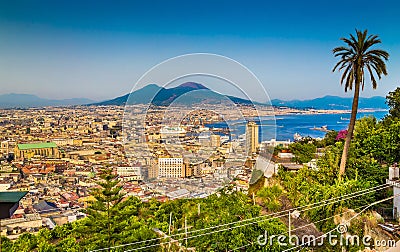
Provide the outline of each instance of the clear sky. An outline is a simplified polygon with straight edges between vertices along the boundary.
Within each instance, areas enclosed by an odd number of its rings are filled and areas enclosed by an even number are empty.
[[[239,61],[253,71],[263,83],[271,98],[292,99],[303,99],[331,95],[345,96],[344,90],[339,83],[339,74],[330,72],[336,60],[333,56],[331,50],[342,43],[339,38],[354,32],[355,28],[368,29],[370,33],[379,35],[382,41],[381,48],[387,50],[391,56],[387,64],[389,75],[380,82],[377,91],[368,85],[362,96],[385,95],[400,84],[400,5],[395,1],[233,1],[210,0],[194,1],[42,1],[28,1],[0,1],[0,93],[23,93],[34,94],[44,98],[66,98],[83,97],[100,100],[116,97],[129,92],[137,80],[151,67],[169,58],[183,54],[202,52],[220,54]]]

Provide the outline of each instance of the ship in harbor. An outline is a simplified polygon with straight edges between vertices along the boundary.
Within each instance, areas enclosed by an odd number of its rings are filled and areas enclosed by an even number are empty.
[[[329,131],[329,130],[327,125],[326,125],[319,127],[315,127],[315,126],[312,128],[309,129],[314,130],[320,131],[327,132]]]
[[[303,137],[298,133],[296,132],[293,137],[294,141],[301,141]]]

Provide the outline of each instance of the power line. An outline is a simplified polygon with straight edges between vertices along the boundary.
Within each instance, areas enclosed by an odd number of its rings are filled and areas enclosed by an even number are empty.
[[[370,193],[372,191],[376,191],[384,189],[391,186],[387,184],[383,184],[378,186],[343,195],[335,198],[326,200],[319,202],[314,203],[304,206],[302,206],[285,210],[279,212],[266,215],[243,220],[214,226],[201,229],[188,232],[188,234],[203,231],[221,227],[227,226],[257,219],[259,219],[275,215],[282,213],[285,213],[286,217],[287,212],[304,208],[309,206],[320,205],[325,202],[336,201],[331,204],[344,200],[360,196],[366,194]],[[132,243],[115,246],[108,248],[104,248],[91,251],[93,252],[98,251],[102,251],[107,250],[111,248],[117,248],[124,247],[132,245],[140,244],[140,243],[156,241],[164,239],[163,236],[159,238],[149,239],[148,240],[140,241]],[[180,233],[169,236],[170,238],[183,235],[185,233]],[[338,199],[352,195],[352,197],[348,197],[337,201]],[[316,206],[318,207],[313,207],[307,210],[310,210],[321,206]],[[282,216],[277,216],[273,218],[281,217]],[[206,235],[210,233],[206,233],[202,235]],[[265,220],[272,219],[269,218]],[[260,221],[265,221],[264,219]],[[253,224],[255,223],[250,223]],[[225,230],[220,230],[223,231]]]
[[[362,190],[348,194],[343,195],[335,198],[326,200],[295,208],[293,208],[268,215],[260,216],[244,220],[228,223],[210,227],[192,231],[186,234],[194,233],[211,229],[227,226],[257,219],[268,217],[270,218],[260,220],[242,225],[237,226],[229,228],[213,231],[206,233],[189,237],[186,239],[189,239],[211,234],[229,230],[245,226],[251,225],[259,222],[286,216],[287,212],[296,210],[300,209],[300,212],[307,211],[330,204],[357,197],[370,193],[374,191],[378,191],[386,188],[391,185],[386,184],[381,185],[377,186],[371,188]],[[91,252],[100,251],[129,246],[138,244],[146,242],[150,242],[165,239],[165,237],[159,237],[161,238],[156,238],[142,241],[105,248],[94,250]],[[131,250],[126,251],[131,251],[149,248],[149,246],[144,246]],[[169,236],[168,238],[185,235],[185,233],[180,233]],[[152,247],[170,243],[169,241],[165,243],[150,245]],[[301,209],[309,206],[314,206],[308,209]],[[286,213],[282,215],[273,216],[281,213]],[[177,239],[177,241],[183,240],[185,239]]]
[[[360,209],[361,208],[369,206],[369,204],[352,209],[350,209],[344,212],[328,217],[305,225],[292,229],[291,228],[291,232],[297,230],[313,225],[317,223],[319,223],[333,218],[344,214],[345,213],[351,212],[351,211]],[[243,248],[247,247],[253,244],[251,243],[248,244],[240,247],[238,247],[229,251],[230,252]],[[276,236],[283,235],[289,232],[287,231],[282,233],[274,236]]]
[[[382,200],[376,201],[366,206],[358,213],[349,219],[345,224],[347,224],[351,222],[351,220],[352,220],[358,216],[372,206],[394,198],[400,196],[400,194],[397,194]],[[337,227],[320,236],[307,243],[313,242],[331,233],[336,230],[337,230]],[[285,250],[282,252],[290,251],[297,248],[302,247],[304,247],[304,245],[298,245],[298,246]],[[298,250],[299,251],[302,249]]]

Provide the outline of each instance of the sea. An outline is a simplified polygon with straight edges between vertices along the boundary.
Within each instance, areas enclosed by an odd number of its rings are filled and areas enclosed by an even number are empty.
[[[260,125],[259,132],[260,141],[275,139],[281,141],[289,140],[293,141],[296,133],[303,137],[322,138],[325,136],[326,132],[313,129],[316,128],[321,128],[322,126],[326,126],[328,130],[335,130],[337,131],[347,129],[351,113],[338,113],[336,114],[298,114],[278,115],[274,117],[261,117],[257,123]],[[229,122],[223,122],[205,125],[208,127],[213,128],[224,128],[229,127],[233,138],[239,137],[241,135],[245,134],[246,125],[246,121],[231,121]],[[370,111],[366,112],[357,112],[357,119],[368,116],[372,116],[379,120],[381,120],[389,111]]]

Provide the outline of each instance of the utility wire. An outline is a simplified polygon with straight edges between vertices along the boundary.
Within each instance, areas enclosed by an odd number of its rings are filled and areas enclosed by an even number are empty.
[[[378,186],[343,195],[335,198],[326,200],[319,202],[314,203],[304,206],[289,209],[268,215],[260,216],[244,220],[219,225],[197,230],[192,231],[187,233],[188,234],[226,226],[234,224],[238,224],[243,222],[250,221],[267,217],[271,217],[242,225],[235,226],[231,228],[227,228],[197,235],[179,239],[175,240],[178,241],[194,238],[202,236],[230,230],[237,228],[254,224],[260,222],[281,217],[286,216],[289,211],[299,210],[301,212],[312,210],[312,209],[335,203],[364,195],[373,192],[381,190],[391,186],[387,184],[383,184]],[[128,246],[148,242],[157,241],[162,239],[185,235],[185,233],[179,233],[167,237],[163,237],[152,239],[126,244],[105,248],[94,250],[91,252],[100,251]],[[163,243],[155,244],[147,246],[141,247],[125,251],[134,251],[157,246],[170,243],[171,242],[165,242]],[[313,207],[306,209],[301,209],[308,207],[313,205]],[[282,215],[274,216],[281,213],[286,213]]]
[[[359,212],[344,223],[340,223],[342,224],[346,224],[346,225],[351,222],[351,221],[369,208],[375,205],[383,202],[400,196],[400,194],[397,194],[390,197],[377,201],[374,202],[370,204],[365,207]],[[320,236],[307,243],[315,242],[314,241],[326,236],[336,230],[337,230],[337,227]],[[297,248],[302,247],[304,247],[305,244],[301,245],[299,245],[295,247],[285,250],[282,252],[290,251]],[[302,249],[298,250],[299,251]]]

